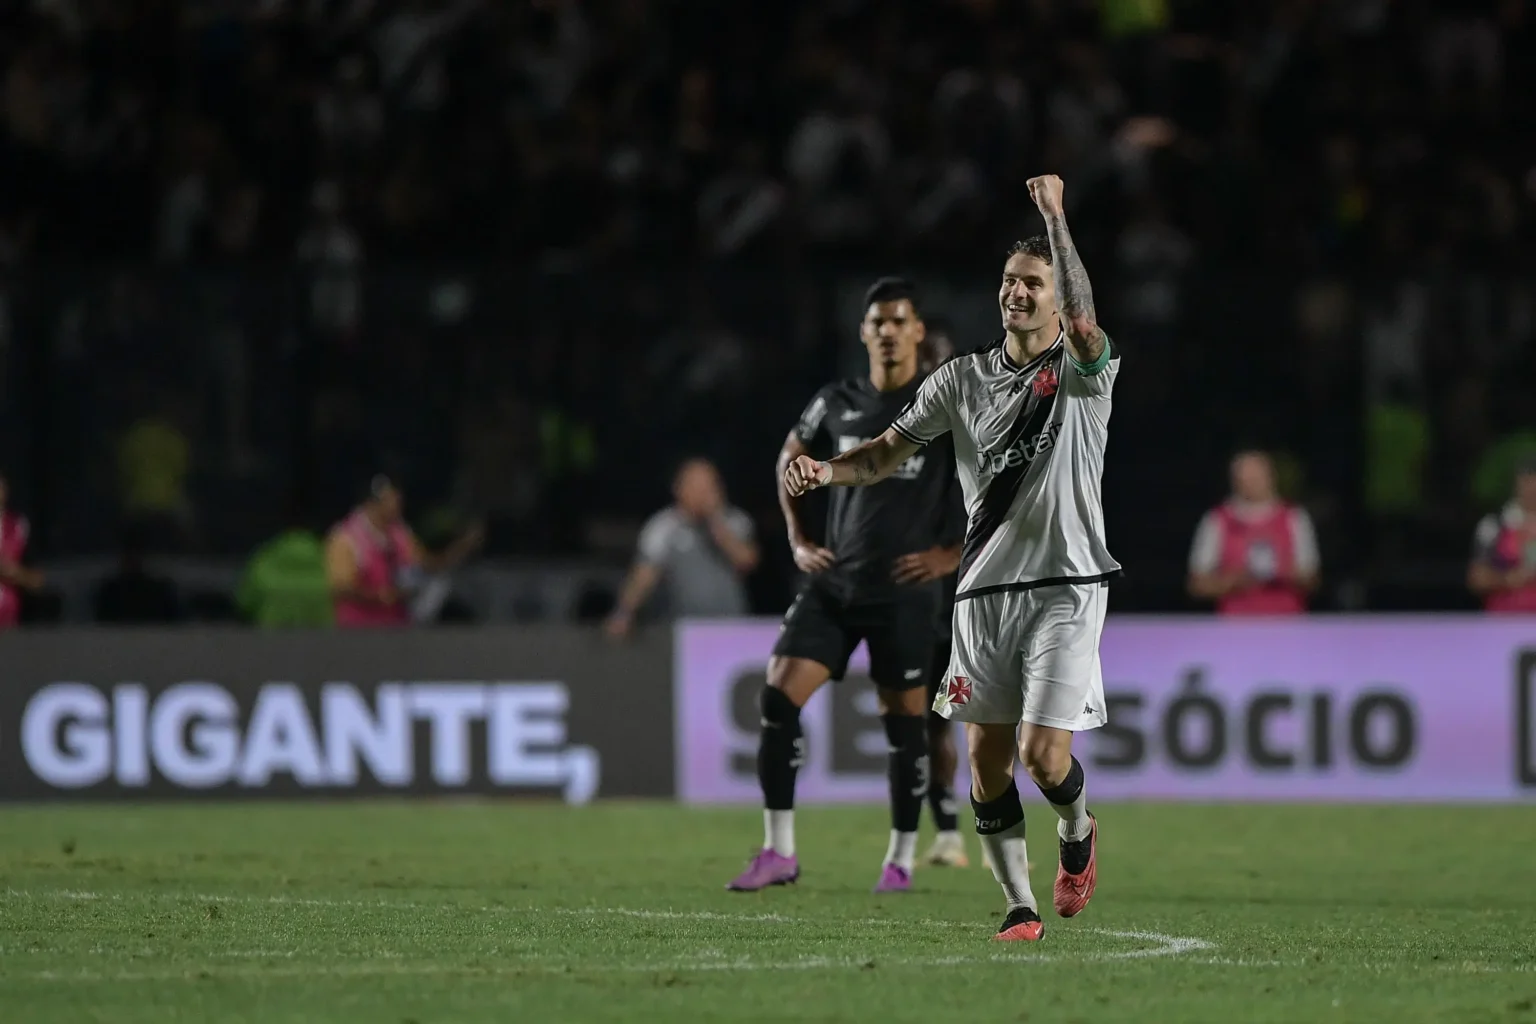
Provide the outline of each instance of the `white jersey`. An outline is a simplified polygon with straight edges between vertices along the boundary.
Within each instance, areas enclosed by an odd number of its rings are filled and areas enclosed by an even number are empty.
[[[1106,547],[1100,486],[1113,386],[1119,367],[1119,356],[1110,342],[1098,363],[1082,366],[1068,356],[1060,336],[1052,347],[1022,367],[1014,364],[1001,341],[947,362],[925,380],[912,402],[892,427],[910,441],[923,445],[950,431],[969,519],[956,598],[1066,583],[1094,583],[1119,575],[1120,567]]]

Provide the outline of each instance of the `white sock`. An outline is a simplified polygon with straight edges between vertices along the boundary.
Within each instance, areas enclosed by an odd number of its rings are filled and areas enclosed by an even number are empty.
[[[893,864],[911,873],[914,868],[917,839],[917,832],[902,832],[892,829],[884,864]]]
[[[771,849],[783,857],[795,857],[794,810],[768,810],[764,809],[764,822],[765,836],[763,845],[765,849]]]
[[[978,836],[983,847],[990,855],[990,862],[994,877],[1002,887],[1010,910],[1023,907],[1039,910],[1030,886],[1028,871],[1028,858],[1025,837],[1025,822],[1021,822],[1001,833]]]
[[[1092,821],[1087,812],[1086,805],[1086,786],[1071,804],[1057,804],[1048,802],[1061,819],[1058,825],[1058,834],[1062,840],[1070,842],[1081,841],[1091,835]]]

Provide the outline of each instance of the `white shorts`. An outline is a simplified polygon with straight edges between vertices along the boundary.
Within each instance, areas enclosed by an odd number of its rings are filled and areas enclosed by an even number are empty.
[[[932,709],[950,720],[987,724],[1029,723],[1078,732],[1103,726],[1107,720],[1099,649],[1106,611],[1108,589],[1106,583],[1053,585],[1030,590],[1002,591],[959,600],[954,607],[953,648],[947,674]]]

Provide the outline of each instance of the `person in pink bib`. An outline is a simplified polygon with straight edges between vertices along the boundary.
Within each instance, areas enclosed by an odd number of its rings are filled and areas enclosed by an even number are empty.
[[[440,555],[425,553],[403,517],[403,497],[398,487],[387,477],[380,475],[372,479],[366,499],[352,513],[332,528],[326,542],[326,568],[335,604],[337,626],[344,628],[383,628],[408,626],[412,621],[410,599],[427,575],[454,569],[478,547],[483,537],[478,529],[468,532]]]
[[[1308,595],[1317,587],[1320,561],[1314,527],[1306,510],[1279,499],[1273,464],[1268,454],[1256,451],[1239,452],[1231,464],[1232,496],[1204,516],[1195,534],[1189,561],[1188,591],[1198,599],[1214,601],[1218,612],[1225,615],[1292,615],[1306,612]]]
[[[1486,611],[1498,613],[1536,613],[1536,458],[1522,464],[1517,470],[1513,498],[1499,513],[1486,516],[1479,524],[1475,536],[1473,554],[1468,572],[1468,587],[1484,601]]]
[[[7,503],[8,493],[6,480],[0,476],[0,629],[13,628],[20,622],[21,591],[39,589],[43,583],[42,574],[21,564],[29,541],[29,524],[26,518],[10,510]]]

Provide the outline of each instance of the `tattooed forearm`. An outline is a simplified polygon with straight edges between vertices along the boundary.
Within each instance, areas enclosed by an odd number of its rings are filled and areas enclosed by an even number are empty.
[[[1052,249],[1055,285],[1059,308],[1075,358],[1082,362],[1094,362],[1102,353],[1107,340],[1097,324],[1092,288],[1087,272],[1071,238],[1064,215],[1058,214],[1046,218],[1047,233]]]
[[[876,481],[880,476],[880,466],[873,450],[867,450],[867,445],[851,453],[850,466],[853,476],[854,485],[865,485]]]
[[[888,477],[897,467],[917,450],[919,446],[903,438],[893,430],[887,430],[882,436],[854,448],[828,461],[833,473],[830,483],[836,485],[861,486],[876,483]]]

